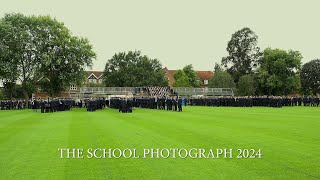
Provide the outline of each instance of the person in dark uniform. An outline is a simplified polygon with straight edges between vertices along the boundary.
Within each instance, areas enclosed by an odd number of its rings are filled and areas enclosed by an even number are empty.
[[[182,112],[182,98],[180,96],[178,99],[178,108],[179,110],[177,111]]]
[[[167,99],[167,110],[172,110],[172,100],[169,96]]]
[[[157,101],[157,109],[161,110],[162,108],[162,98],[156,97]]]
[[[89,98],[86,102],[87,106],[87,111],[89,111],[90,112],[92,108],[91,105],[92,107],[91,102],[91,100]]]
[[[53,113],[54,111],[54,99],[52,99],[49,101],[50,111],[51,112]]]
[[[302,106],[302,97],[298,97],[298,106]]]
[[[184,98],[184,104],[186,107],[188,103],[188,99],[186,98]]]
[[[132,99],[128,99],[127,102],[127,111],[128,113],[132,113],[133,105],[133,100]]]
[[[32,102],[32,107],[33,111],[37,112],[37,110],[36,106],[37,102],[35,98]]]
[[[121,99],[120,101],[120,105],[119,112],[126,113],[127,111],[127,101],[125,99]]]
[[[165,110],[166,108],[166,98],[164,96],[162,99],[162,103],[161,101],[162,105],[162,109]]]
[[[177,102],[176,98],[172,98],[173,105],[174,107],[174,111],[177,111]]]
[[[41,109],[41,113],[44,113],[45,105],[44,101],[42,100],[41,99],[40,105]]]

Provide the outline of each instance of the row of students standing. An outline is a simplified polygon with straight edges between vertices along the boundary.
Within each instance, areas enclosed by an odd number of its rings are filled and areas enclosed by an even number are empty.
[[[129,98],[130,99],[126,98],[113,98],[111,99],[110,100],[110,108],[118,109],[120,111],[118,112],[127,113],[132,113],[133,111],[134,100]]]
[[[133,98],[133,103],[134,107],[147,108],[152,109],[167,110],[178,111],[182,111],[183,99],[182,97],[143,97],[139,97],[137,98]]]

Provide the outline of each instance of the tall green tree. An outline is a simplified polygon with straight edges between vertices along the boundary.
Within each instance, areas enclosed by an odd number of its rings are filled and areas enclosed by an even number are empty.
[[[255,83],[253,75],[245,75],[240,77],[237,85],[237,93],[242,96],[250,96],[255,95],[255,91],[256,91],[255,87]]]
[[[209,80],[209,82],[208,86],[211,88],[235,88],[236,86],[236,85],[232,76],[226,71],[219,71],[221,72],[216,72],[212,79]]]
[[[305,94],[320,94],[320,59],[316,59],[307,63],[302,66],[302,69],[300,74],[301,80],[302,89]]]
[[[191,87],[192,85],[190,83],[189,78],[185,72],[186,71],[181,70],[177,70],[174,74],[173,76],[175,80],[174,84],[172,85],[175,87]]]
[[[156,59],[152,59],[145,55],[141,55],[141,51],[131,51],[127,52],[121,52],[116,54],[110,59],[108,61],[105,66],[104,75],[104,84],[107,86],[117,87],[152,86],[168,86],[168,79],[164,75],[160,61]]]
[[[253,73],[255,67],[257,67],[259,58],[261,55],[260,49],[257,45],[258,40],[258,36],[249,28],[243,28],[232,35],[231,39],[228,43],[227,48],[228,56],[222,58],[222,64],[226,67],[228,72],[232,75],[235,80],[235,82],[238,82],[239,78],[244,75]]]
[[[287,51],[279,49],[275,49],[267,48],[264,52],[260,62],[261,66],[258,70],[256,74],[257,81],[258,85],[258,93],[268,95],[287,95],[293,93],[298,93],[301,86],[300,82],[299,71],[301,68],[301,62],[302,56],[300,52],[291,50]]]
[[[200,87],[201,85],[201,81],[199,77],[197,76],[196,72],[193,68],[192,64],[190,64],[186,66],[183,69],[184,73],[187,75],[189,83],[192,87]]]
[[[217,63],[215,63],[214,70],[215,74],[217,72],[223,71],[222,67]]]
[[[87,67],[91,67],[92,63],[96,56],[96,55],[88,39],[80,37],[72,36],[68,28],[64,26],[64,24],[48,16],[40,16],[36,18],[37,34],[37,42],[40,42],[37,47],[41,55],[41,65],[39,71],[41,78],[40,85],[43,91],[48,92],[52,96],[57,96],[68,87],[71,83],[79,85],[83,83],[85,68]]]
[[[16,82],[19,76],[18,69],[18,61],[17,57],[18,55],[14,48],[9,48],[12,47],[18,43],[14,37],[13,39],[15,33],[13,28],[2,19],[0,21],[0,35],[1,39],[0,44],[0,79],[4,85],[5,91],[9,93],[8,98],[12,99],[14,88],[16,84]]]
[[[79,82],[83,76],[85,67],[90,66],[95,55],[87,39],[72,36],[68,29],[61,23],[54,19],[48,16],[25,16],[21,14],[7,14],[1,19],[0,28],[1,39],[0,44],[0,64],[1,70],[0,75],[5,84],[11,87],[18,81],[22,86],[22,92],[27,100],[31,94],[35,89],[35,85],[38,84],[40,79],[47,80],[43,84],[41,80],[40,86],[51,95],[58,95],[67,86],[72,82]]]
[[[5,54],[1,56],[0,63],[2,67],[7,72],[5,76],[2,76],[6,86],[12,89],[16,82],[17,81],[21,82],[22,86],[23,94],[27,100],[31,94],[30,90],[33,85],[35,78],[36,71],[39,66],[39,61],[40,59],[38,55],[34,39],[34,18],[30,18],[25,16],[21,14],[6,14],[1,20],[1,29],[5,27],[2,32],[1,41],[1,46],[2,46],[0,54]]]
[[[4,97],[3,89],[0,88],[0,100],[5,98]]]

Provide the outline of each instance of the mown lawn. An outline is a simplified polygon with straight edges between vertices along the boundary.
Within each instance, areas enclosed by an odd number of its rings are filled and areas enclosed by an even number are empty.
[[[131,114],[120,113],[113,109],[99,110],[95,112],[88,112],[84,109],[73,109],[72,111],[43,114],[29,110],[0,111],[0,179],[140,179],[279,179],[320,179],[320,107],[286,107],[278,109],[272,108],[192,107],[185,107],[183,113],[144,109],[137,109]],[[158,158],[100,159],[92,158],[74,159],[60,158],[58,148],[123,148],[134,148],[141,152],[146,148],[202,148],[207,149],[214,148],[233,148],[235,157],[237,148],[261,149],[262,158],[244,159],[233,158],[229,159],[219,158],[200,159],[184,158]]]

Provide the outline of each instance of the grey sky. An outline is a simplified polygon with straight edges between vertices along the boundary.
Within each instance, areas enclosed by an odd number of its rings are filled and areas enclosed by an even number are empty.
[[[187,2],[180,0],[160,0],[156,1],[150,0],[115,0],[111,1],[95,0],[86,1],[74,0],[15,0],[5,1],[1,0],[0,11],[1,15],[11,12],[18,12],[30,15],[50,15],[65,23],[74,35],[87,37],[93,45],[98,57],[94,63],[93,70],[103,70],[105,62],[114,54],[121,51],[138,50],[152,58],[157,58],[169,69],[178,69],[187,64],[192,64],[198,70],[212,70],[215,62],[220,62],[221,58],[227,54],[225,48],[233,32],[244,27],[250,27],[259,37],[259,45],[262,49],[267,47],[299,50],[304,57],[303,63],[320,57],[320,17],[319,13],[320,1],[316,0],[229,0],[196,0]]]

